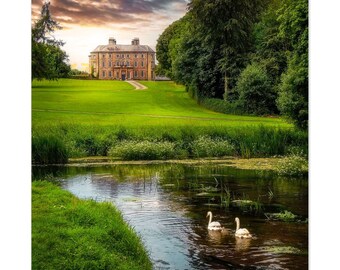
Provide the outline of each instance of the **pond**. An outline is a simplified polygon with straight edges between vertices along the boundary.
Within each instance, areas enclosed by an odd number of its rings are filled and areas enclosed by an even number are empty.
[[[33,167],[33,179],[49,178],[58,181],[63,188],[82,198],[91,198],[97,201],[111,201],[122,213],[124,218],[140,236],[151,257],[155,269],[308,269],[308,179],[293,179],[278,177],[270,173],[236,169],[221,165],[213,165],[154,164],[152,165],[116,165],[81,167]],[[253,239],[236,239],[234,235],[236,226],[235,217],[240,217],[241,226],[246,228],[253,234]],[[268,219],[270,213],[283,212],[285,209],[296,215],[295,222],[290,222]],[[218,221],[227,229],[222,232],[212,232],[207,229],[208,222],[207,211],[213,212],[213,220]]]

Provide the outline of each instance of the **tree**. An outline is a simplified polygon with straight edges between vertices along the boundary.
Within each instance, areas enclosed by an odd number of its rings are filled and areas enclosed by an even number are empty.
[[[251,42],[250,35],[254,23],[257,19],[259,14],[263,7],[264,0],[240,0],[236,1],[224,0],[214,1],[216,0],[193,0],[189,5],[189,9],[193,16],[194,20],[194,25],[198,28],[206,47],[210,46],[213,50],[220,55],[216,63],[220,72],[224,82],[223,93],[220,93],[220,89],[215,89],[217,96],[228,99],[229,91],[236,84],[237,77],[245,65],[245,61],[250,48]]]
[[[159,37],[157,41],[156,47],[158,64],[157,70],[158,74],[167,76],[171,78],[173,77],[172,72],[173,68],[172,67],[172,62],[176,56],[170,54],[170,43],[174,40],[179,38],[184,35],[182,35],[182,31],[185,26],[187,20],[187,16],[184,16],[167,27]]]
[[[67,76],[70,70],[70,66],[68,64],[68,56],[60,47],[64,45],[63,41],[55,39],[52,34],[57,29],[61,29],[61,27],[56,21],[52,19],[49,9],[50,3],[46,1],[42,6],[40,19],[36,21],[32,30],[32,79],[42,79],[44,78],[49,80]]]
[[[288,60],[287,71],[282,76],[281,84],[279,86],[279,95],[277,103],[282,114],[291,118],[297,126],[304,129],[308,129],[308,0],[285,0],[283,7],[279,11],[279,23],[280,21],[279,33],[282,37],[288,39],[292,48]]]
[[[242,72],[237,83],[236,88],[239,93],[239,102],[244,112],[251,114],[255,114],[259,115],[275,113],[276,111],[276,105],[275,103],[276,97],[269,77],[263,68],[257,64],[252,64],[247,66]]]

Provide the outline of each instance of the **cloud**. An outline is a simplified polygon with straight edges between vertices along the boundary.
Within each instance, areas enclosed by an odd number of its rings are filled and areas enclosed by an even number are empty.
[[[100,0],[96,1],[84,0],[51,0],[50,10],[53,17],[56,20],[63,26],[77,25],[105,27],[120,23],[137,24],[143,22],[158,23],[155,20],[159,19],[160,14],[163,14],[162,18],[166,17],[171,18],[173,12],[185,8],[187,4],[187,0]],[[32,19],[35,20],[39,18],[40,11],[43,1],[41,0],[32,0]]]

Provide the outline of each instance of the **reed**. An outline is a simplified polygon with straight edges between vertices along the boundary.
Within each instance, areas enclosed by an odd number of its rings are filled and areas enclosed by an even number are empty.
[[[107,126],[72,124],[53,124],[49,125],[33,125],[32,134],[32,152],[35,163],[45,163],[58,162],[52,158],[58,156],[54,154],[59,149],[66,153],[68,157],[103,156],[109,156],[109,150],[124,142],[133,141],[137,143],[149,142],[148,147],[158,149],[163,142],[167,145],[169,142],[176,150],[176,154],[171,151],[165,155],[152,154],[149,158],[153,157],[159,159],[169,158],[204,157],[239,156],[244,158],[278,156],[279,155],[286,155],[293,152],[306,153],[308,146],[308,138],[305,134],[292,129],[283,129],[261,126],[260,127],[228,128],[218,126],[210,127],[200,127],[160,126],[146,127],[142,128],[117,125],[118,126]],[[66,162],[62,158],[60,162]],[[155,147],[150,145],[155,143]],[[124,159],[128,158],[127,154]]]
[[[43,135],[41,136],[34,136],[32,139],[32,163],[45,164],[57,164],[61,163],[62,164],[67,163],[68,159],[68,151],[65,144],[61,139],[56,136],[50,135]]]

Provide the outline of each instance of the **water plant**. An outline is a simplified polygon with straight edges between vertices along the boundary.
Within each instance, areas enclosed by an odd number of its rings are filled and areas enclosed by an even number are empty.
[[[284,212],[276,213],[265,213],[266,217],[271,220],[278,220],[286,222],[291,222],[296,220],[298,216],[287,210],[282,211]]]
[[[295,247],[289,246],[267,246],[269,247],[264,247],[265,250],[272,253],[279,254],[305,254],[307,253],[300,250],[300,249]]]
[[[307,175],[308,173],[308,162],[307,158],[302,156],[293,154],[286,157],[277,164],[276,171],[277,171],[279,175],[290,176],[300,176]]]

